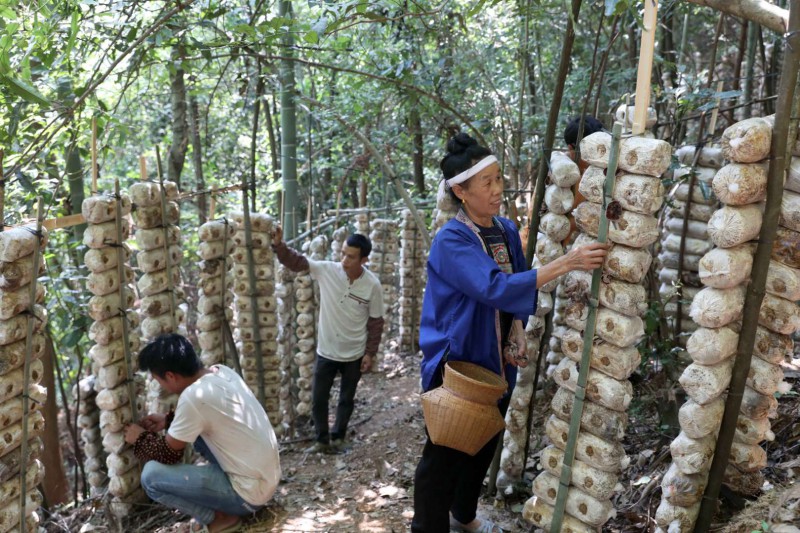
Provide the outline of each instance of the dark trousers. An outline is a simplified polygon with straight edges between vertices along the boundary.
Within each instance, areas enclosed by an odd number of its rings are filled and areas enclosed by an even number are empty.
[[[317,354],[314,374],[312,415],[316,432],[316,440],[327,444],[330,440],[345,439],[347,427],[354,408],[354,399],[358,383],[361,376],[361,366],[362,358],[348,362],[340,362],[331,360]],[[329,433],[328,416],[330,393],[336,374],[341,373],[341,381],[339,398],[333,430]]]
[[[458,521],[465,524],[475,519],[482,485],[502,433],[501,432],[493,438],[474,456],[449,448],[433,444],[428,436],[421,458],[416,470],[414,482],[414,515],[411,525],[411,533],[448,533],[450,529],[449,524],[449,512]],[[510,393],[499,402],[500,413],[505,416],[510,400]]]

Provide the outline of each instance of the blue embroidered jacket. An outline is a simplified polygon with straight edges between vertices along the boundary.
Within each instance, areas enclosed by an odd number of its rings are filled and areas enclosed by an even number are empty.
[[[501,375],[495,320],[495,310],[507,311],[525,324],[537,308],[537,270],[527,270],[518,230],[512,221],[504,218],[494,217],[503,225],[515,274],[506,274],[486,252],[479,237],[462,222],[452,219],[439,231],[433,241],[427,265],[427,283],[424,295],[420,331],[420,346],[424,356],[421,367],[423,391],[430,390],[433,375],[447,351],[447,360],[460,360],[475,363]],[[516,368],[505,364],[505,376],[511,392],[516,382]]]

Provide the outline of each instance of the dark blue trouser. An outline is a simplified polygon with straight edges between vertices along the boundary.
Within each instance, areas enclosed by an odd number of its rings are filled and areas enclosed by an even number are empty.
[[[475,519],[482,485],[502,432],[494,437],[474,456],[443,446],[433,444],[428,436],[415,473],[414,486],[414,515],[411,525],[411,533],[449,533],[449,512],[461,523],[468,523]],[[509,405],[510,392],[499,403],[500,412],[504,417]],[[441,372],[436,372],[434,380],[438,379],[439,383],[432,383],[432,389],[441,383]]]
[[[317,354],[314,374],[312,415],[316,432],[316,440],[327,444],[330,440],[345,439],[348,424],[354,409],[354,399],[358,383],[361,376],[361,367],[362,357],[354,361],[344,362],[333,361]],[[341,373],[341,381],[339,398],[333,430],[329,433],[328,416],[330,393],[336,374]]]

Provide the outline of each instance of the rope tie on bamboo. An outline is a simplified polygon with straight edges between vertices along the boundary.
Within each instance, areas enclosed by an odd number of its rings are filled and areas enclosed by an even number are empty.
[[[36,236],[40,238],[40,240],[44,236],[43,232],[40,231],[30,226],[22,226],[22,230],[23,229]]]
[[[19,396],[26,399],[27,399],[32,402],[39,405],[44,405],[44,403],[38,400],[26,393],[24,393]]]

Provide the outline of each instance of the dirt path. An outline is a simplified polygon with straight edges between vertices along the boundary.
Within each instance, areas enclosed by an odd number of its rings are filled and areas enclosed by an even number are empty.
[[[418,371],[419,357],[389,354],[384,364],[385,371],[365,375],[360,383],[349,438],[352,446],[342,455],[307,454],[303,451],[311,441],[284,444],[281,448],[283,478],[275,503],[260,513],[259,522],[250,524],[245,531],[252,532],[278,531],[331,532],[407,532],[413,512],[413,476],[424,442],[424,427],[418,393]],[[502,524],[509,531],[516,531],[513,513],[506,511]],[[483,503],[480,511],[501,519],[488,503]]]

